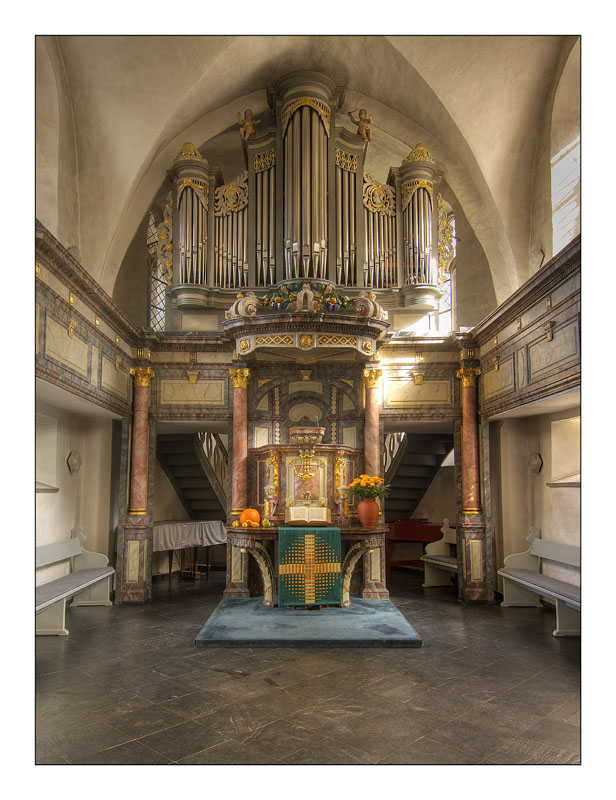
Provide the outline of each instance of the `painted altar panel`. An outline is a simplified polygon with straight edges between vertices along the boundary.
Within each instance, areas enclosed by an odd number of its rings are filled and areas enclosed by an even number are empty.
[[[363,471],[362,453],[358,449],[337,445],[328,444],[315,446],[315,455],[305,460],[299,456],[297,447],[293,445],[272,445],[249,449],[249,504],[257,508],[264,517],[283,523],[286,507],[290,504],[314,503],[331,509],[332,522],[354,514],[355,502],[354,497],[349,498],[346,489],[351,480]]]

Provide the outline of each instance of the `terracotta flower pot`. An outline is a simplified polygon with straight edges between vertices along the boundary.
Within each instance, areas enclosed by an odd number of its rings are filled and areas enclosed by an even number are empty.
[[[357,506],[357,512],[359,520],[363,528],[372,528],[376,525],[380,510],[379,504],[374,499],[366,498],[360,501]]]

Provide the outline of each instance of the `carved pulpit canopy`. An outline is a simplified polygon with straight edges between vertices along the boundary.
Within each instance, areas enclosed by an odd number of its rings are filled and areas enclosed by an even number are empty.
[[[259,353],[259,357],[271,357],[281,353],[297,357],[315,349],[320,352],[309,354],[320,359],[346,351],[349,359],[370,359],[376,355],[378,345],[388,330],[387,314],[377,301],[375,295],[366,291],[352,298],[344,294],[331,283],[306,279],[302,281],[293,280],[280,283],[261,296],[249,291],[239,295],[226,313],[222,327],[235,342],[236,354],[244,358]]]

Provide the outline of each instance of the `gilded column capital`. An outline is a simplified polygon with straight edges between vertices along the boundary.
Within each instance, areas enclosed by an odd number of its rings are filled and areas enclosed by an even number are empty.
[[[154,370],[150,367],[130,367],[130,373],[134,378],[134,386],[149,387],[151,379],[155,376]]]
[[[247,368],[230,368],[229,372],[234,388],[247,388],[248,382],[250,378],[250,370]]]
[[[378,382],[382,376],[382,370],[374,368],[363,369],[363,377],[366,387],[370,389],[377,388],[378,386]]]
[[[481,369],[478,367],[463,367],[457,371],[456,376],[462,380],[462,388],[473,387],[476,385],[476,379],[481,373]]]

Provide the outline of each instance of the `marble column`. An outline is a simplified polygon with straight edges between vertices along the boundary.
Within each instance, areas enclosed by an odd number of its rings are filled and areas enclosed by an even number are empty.
[[[148,483],[149,431],[148,412],[150,396],[150,383],[155,374],[151,367],[133,367],[130,371],[134,379],[132,436],[131,441],[131,458],[129,480],[129,507],[118,540],[117,601],[123,604],[132,603],[143,603],[151,599],[151,569],[152,517],[148,510]]]
[[[366,475],[379,476],[381,467],[380,460],[379,398],[379,382],[382,376],[382,370],[374,368],[368,368],[363,371],[365,387],[365,409],[364,432],[364,467]]]
[[[466,604],[483,604],[491,602],[490,580],[487,571],[485,518],[481,510],[476,380],[481,371],[477,366],[463,364],[457,375],[461,382],[462,442],[462,508],[459,512],[457,529],[458,551],[458,584],[460,600]]]
[[[231,519],[237,519],[242,510],[248,506],[247,486],[248,432],[247,419],[248,403],[247,392],[250,370],[246,368],[233,368],[229,370],[233,386],[233,425],[231,463]],[[248,582],[248,561],[244,548],[235,545],[234,536],[229,534],[227,544],[227,583],[224,593],[225,597],[249,597]]]

